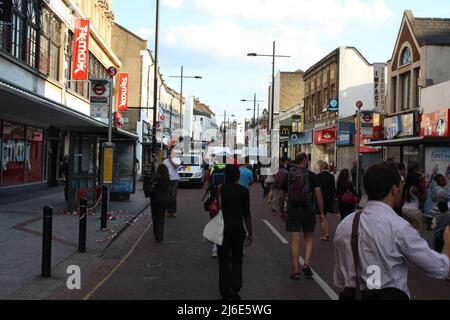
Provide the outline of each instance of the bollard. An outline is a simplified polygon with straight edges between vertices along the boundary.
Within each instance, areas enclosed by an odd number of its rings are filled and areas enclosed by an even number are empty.
[[[42,254],[42,277],[47,278],[51,278],[51,263],[52,241],[52,226],[53,208],[49,206],[44,207],[43,230]]]
[[[84,198],[80,200],[80,212],[79,233],[79,252],[81,253],[85,253],[86,251],[86,239],[87,219],[87,200],[88,199]]]
[[[107,227],[107,223],[108,203],[108,195],[109,191],[108,186],[103,186],[102,191],[102,196],[101,215],[101,230],[105,230]]]

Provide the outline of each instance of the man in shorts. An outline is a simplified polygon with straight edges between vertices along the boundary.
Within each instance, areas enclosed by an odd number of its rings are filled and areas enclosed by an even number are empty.
[[[292,280],[300,280],[299,255],[299,248],[301,232],[304,232],[305,250],[305,263],[303,267],[303,272],[307,278],[314,276],[310,266],[310,260],[312,252],[314,239],[314,232],[316,225],[316,212],[319,211],[321,220],[325,217],[323,197],[317,176],[308,169],[309,165],[309,159],[307,154],[303,153],[299,153],[296,157],[296,166],[291,169],[281,184],[280,208],[282,220],[286,222],[286,230],[291,233],[291,237],[290,248],[293,271],[291,275]],[[284,206],[287,193],[287,215]]]

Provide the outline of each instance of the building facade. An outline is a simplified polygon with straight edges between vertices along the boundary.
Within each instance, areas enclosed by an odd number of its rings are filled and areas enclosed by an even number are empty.
[[[74,132],[103,131],[107,129],[106,125],[90,117],[89,81],[71,81],[75,22],[77,18],[91,18],[90,41],[88,59],[90,78],[106,78],[106,69],[111,66],[120,67],[120,61],[111,48],[111,30],[114,19],[111,1],[85,1],[51,0],[47,1],[33,0],[14,1],[10,0],[11,12],[0,29],[0,98],[2,102],[0,108],[2,165],[0,175],[0,193],[8,194],[20,190],[34,190],[58,185],[63,179],[62,163],[65,156],[69,155]],[[92,171],[95,166],[91,160],[85,161],[87,173]]]

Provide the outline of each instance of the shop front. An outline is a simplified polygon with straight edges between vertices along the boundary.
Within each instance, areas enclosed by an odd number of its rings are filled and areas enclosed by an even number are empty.
[[[68,158],[68,209],[73,209],[77,207],[81,188],[92,193],[89,197],[91,201],[95,201],[96,188],[101,185],[100,177],[102,170],[102,162],[98,159],[101,152],[101,142],[106,140],[108,136],[108,126],[80,112],[70,109],[51,100],[1,80],[0,85],[0,110],[1,158],[0,175],[0,196],[19,194],[28,191],[45,189],[54,186],[58,179],[62,178],[64,158]],[[113,142],[126,140],[129,145],[133,146],[138,136],[113,128]],[[135,149],[129,148],[124,152],[131,157],[135,158]],[[126,165],[134,167],[134,160]],[[120,169],[119,174],[123,174],[124,170]],[[134,171],[128,173],[134,177]],[[134,192],[133,185],[129,191]],[[121,162],[117,159],[116,165]]]
[[[323,160],[330,164],[336,164],[336,126],[327,128],[322,129],[314,131],[314,138],[313,153],[311,167],[312,170],[318,172],[320,169],[320,164]]]
[[[347,169],[351,168],[354,160],[356,160],[355,151],[355,124],[352,122],[338,122],[338,130],[336,143],[337,149],[337,170],[340,171],[343,169]]]
[[[301,133],[292,133],[292,134],[289,139],[289,144],[293,149],[294,151],[292,156],[291,159],[294,160],[296,155],[301,152],[302,152],[306,153],[309,157],[310,160],[312,156],[313,130],[309,130]]]

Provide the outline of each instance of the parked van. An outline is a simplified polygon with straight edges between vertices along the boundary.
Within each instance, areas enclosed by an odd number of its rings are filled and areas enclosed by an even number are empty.
[[[178,170],[180,178],[180,186],[187,186],[202,187],[205,181],[205,166],[203,162],[202,156],[198,154],[194,154],[190,155],[185,155],[181,157],[181,164]]]

